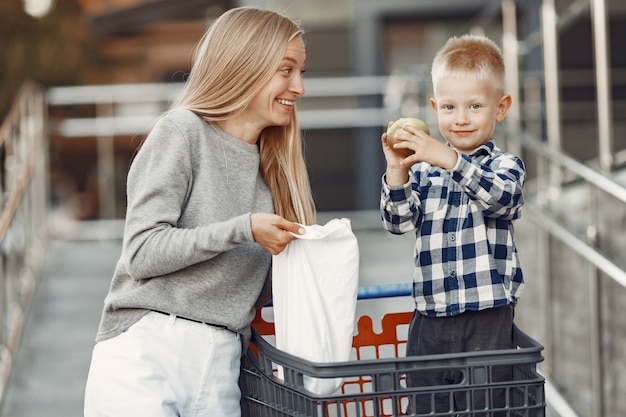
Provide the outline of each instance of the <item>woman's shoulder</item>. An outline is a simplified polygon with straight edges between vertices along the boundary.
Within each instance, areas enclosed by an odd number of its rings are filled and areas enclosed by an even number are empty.
[[[161,117],[162,120],[166,120],[177,125],[182,128],[189,126],[195,126],[202,125],[205,123],[203,119],[195,113],[188,109],[180,108],[178,109],[174,109],[167,112]]]
[[[169,148],[181,146],[186,148],[195,142],[194,138],[202,133],[204,121],[192,111],[185,109],[176,109],[162,114],[155,122],[150,132],[142,145],[143,148],[147,144],[152,144],[151,146],[158,148],[167,145]]]
[[[173,134],[174,135],[183,137],[187,141],[195,141],[194,139],[201,136],[206,136],[208,124],[198,115],[192,111],[187,109],[174,109],[163,114],[157,121],[155,125],[155,130],[162,133],[165,132],[169,135]]]

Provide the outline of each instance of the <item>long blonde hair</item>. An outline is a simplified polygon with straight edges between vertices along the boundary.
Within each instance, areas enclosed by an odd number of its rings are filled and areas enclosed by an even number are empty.
[[[294,21],[278,13],[251,7],[241,7],[229,10],[220,16],[204,34],[195,51],[193,64],[188,79],[178,100],[174,103],[173,108],[186,108],[201,116],[208,122],[228,119],[241,113],[255,96],[269,81],[278,69],[287,47],[288,42],[297,36],[302,35],[303,31]],[[289,125],[268,127],[262,131],[259,139],[261,171],[271,191],[276,214],[288,220],[311,225],[315,222],[315,209],[303,152],[301,134],[294,110]]]

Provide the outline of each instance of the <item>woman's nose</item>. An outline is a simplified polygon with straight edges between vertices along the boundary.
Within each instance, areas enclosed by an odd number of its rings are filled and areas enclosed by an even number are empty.
[[[303,95],[305,91],[304,85],[303,78],[301,74],[300,74],[293,76],[292,81],[290,86],[290,90],[294,93],[299,96]]]

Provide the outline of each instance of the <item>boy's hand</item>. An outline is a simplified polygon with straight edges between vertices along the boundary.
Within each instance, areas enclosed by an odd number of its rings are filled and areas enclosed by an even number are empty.
[[[387,134],[385,131],[381,137],[382,148],[387,162],[386,175],[386,184],[393,186],[399,186],[405,184],[408,180],[408,173],[411,165],[403,165],[402,162],[405,158],[392,150],[387,140]],[[391,121],[388,124],[388,128],[395,122]]]
[[[458,156],[455,150],[416,127],[408,124],[403,126],[403,131],[399,137],[404,140],[395,146],[397,148],[404,148],[413,150],[415,153],[405,158],[401,158],[400,165],[409,167],[418,162],[426,162],[432,165],[448,170],[452,169],[456,164]],[[390,158],[385,153],[388,163]]]
[[[392,149],[392,145],[388,139],[386,130],[381,137],[382,147],[387,163],[387,165],[392,167],[397,168],[401,167],[402,161],[405,157],[400,154]],[[395,122],[390,121],[387,128],[389,128]]]

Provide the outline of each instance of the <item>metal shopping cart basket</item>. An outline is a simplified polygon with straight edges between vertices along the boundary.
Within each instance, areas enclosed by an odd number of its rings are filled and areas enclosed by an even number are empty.
[[[536,366],[542,359],[542,346],[516,327],[514,333],[515,349],[408,357],[404,356],[408,326],[412,312],[396,312],[383,315],[379,320],[381,331],[376,331],[374,319],[366,314],[357,319],[357,331],[353,339],[353,360],[339,363],[313,363],[278,350],[270,343],[273,325],[257,313],[250,348],[242,360],[242,416],[247,417],[348,417],[426,416],[545,417],[544,379],[537,371]],[[456,372],[462,374],[461,383],[423,387],[406,387],[406,375],[412,373],[438,372]],[[315,395],[304,388],[304,375],[317,378],[343,378],[343,384],[337,392],[326,396]],[[398,286],[362,287],[359,299],[406,295],[407,288],[398,290]],[[284,379],[278,379],[277,366],[283,367]],[[413,404],[420,404],[420,411],[414,411]],[[448,406],[441,408],[441,398]]]

